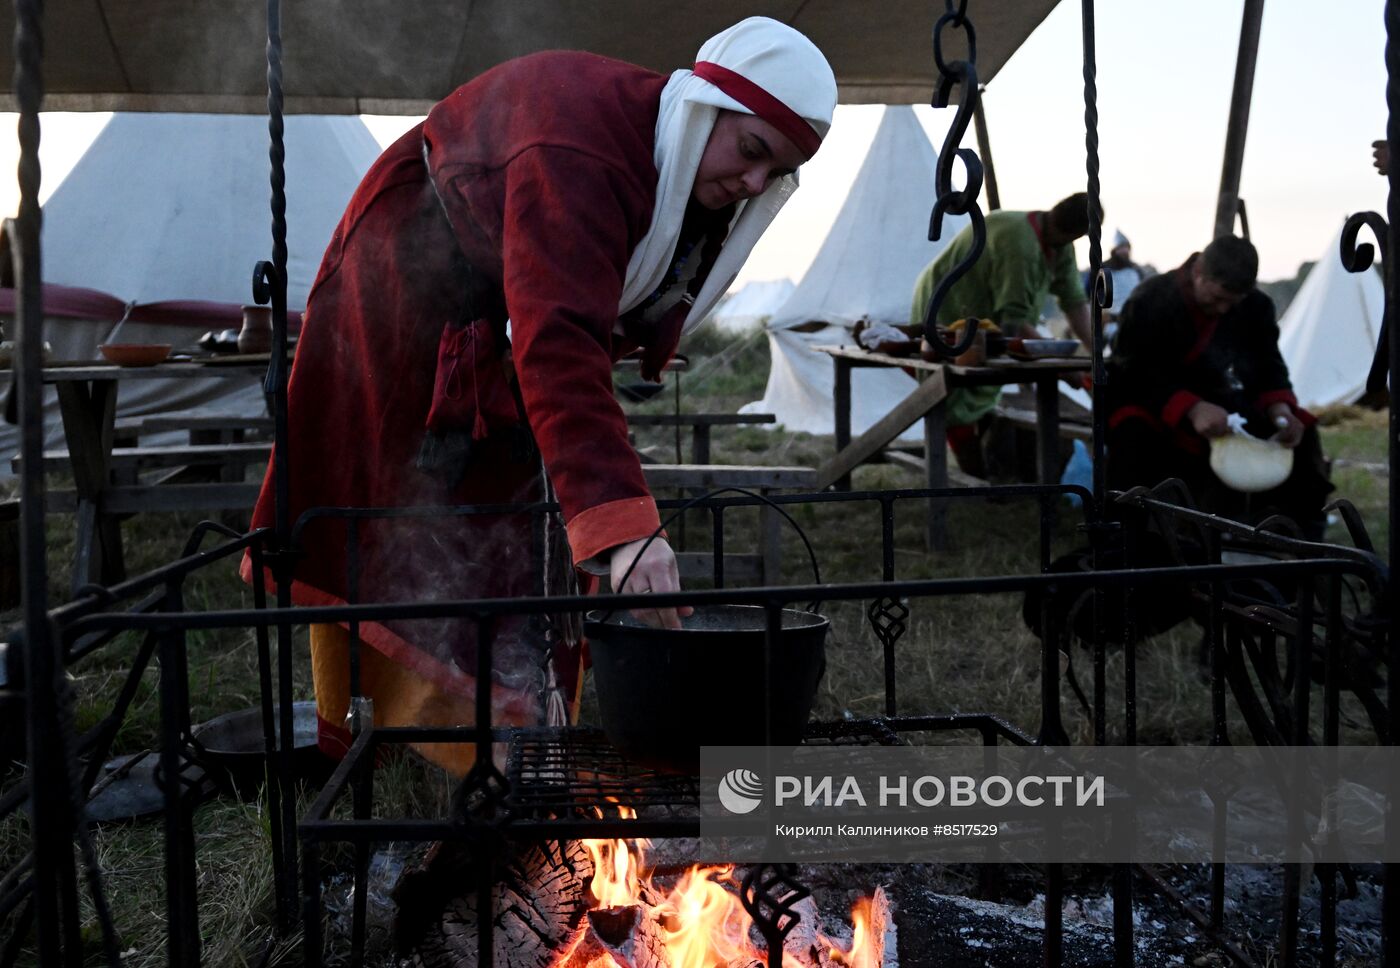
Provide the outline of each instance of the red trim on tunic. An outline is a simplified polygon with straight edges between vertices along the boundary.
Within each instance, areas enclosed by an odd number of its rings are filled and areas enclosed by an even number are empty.
[[[1183,363],[1191,363],[1204,353],[1214,335],[1219,322],[1219,316],[1207,316],[1194,297],[1191,274],[1191,265],[1199,255],[1193,254],[1183,265],[1176,270],[1178,287],[1196,329],[1197,339],[1191,348],[1183,358]]]
[[[1108,422],[1108,429],[1115,429],[1122,423],[1130,419],[1140,419],[1145,421],[1155,430],[1163,429],[1160,420],[1145,408],[1137,405],[1126,405],[1115,410],[1110,416]]]
[[[618,499],[589,508],[576,515],[567,523],[566,528],[575,563],[580,564],[617,545],[649,536],[659,528],[660,520],[654,499],[649,496]]]
[[[747,78],[723,66],[710,62],[701,61],[694,65],[694,74],[709,82],[769,123],[785,136],[810,160],[822,144],[821,138],[810,125],[780,100]]]
[[[1175,427],[1185,417],[1187,413],[1194,405],[1202,400],[1200,396],[1185,390],[1179,390],[1170,396],[1162,409],[1162,419],[1168,426]]]
[[[1203,439],[1193,433],[1184,431],[1178,428],[1164,426],[1161,420],[1144,407],[1134,404],[1130,404],[1118,408],[1109,415],[1108,428],[1113,431],[1128,420],[1137,419],[1143,421],[1153,433],[1167,435],[1172,445],[1185,452],[1198,455],[1204,452]]]
[[[1032,229],[1043,256],[1047,263],[1054,263],[1054,248],[1048,245],[1044,239],[1039,217],[1041,213],[1032,211],[1027,213],[1027,220]]]

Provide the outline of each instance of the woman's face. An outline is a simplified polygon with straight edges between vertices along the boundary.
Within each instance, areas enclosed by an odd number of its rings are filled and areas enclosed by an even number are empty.
[[[787,137],[760,117],[721,109],[713,128],[696,173],[692,196],[696,202],[709,209],[715,210],[762,193],[774,179],[793,172],[805,159],[802,153]]]

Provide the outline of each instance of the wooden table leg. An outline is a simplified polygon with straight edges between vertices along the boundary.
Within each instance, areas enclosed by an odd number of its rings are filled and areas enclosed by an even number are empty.
[[[77,542],[71,588],[74,593],[86,583],[114,584],[125,577],[119,519],[102,512],[102,495],[108,483],[110,456],[113,444],[117,384],[115,380],[98,380],[88,384],[64,381],[56,384],[78,499]]]
[[[781,583],[782,537],[783,519],[779,513],[768,505],[761,505],[759,509],[759,526],[761,544],[761,573],[760,582],[764,585],[777,585]],[[770,492],[765,489],[759,492],[767,496]]]
[[[694,424],[692,430],[692,456],[691,463],[699,465],[706,465],[711,463],[711,445],[710,424]]]
[[[926,485],[930,488],[946,488],[948,484],[948,475],[946,429],[946,401],[942,401],[928,410],[924,418],[924,430]],[[938,498],[930,498],[928,504],[926,538],[926,545],[930,551],[946,551],[948,541],[946,515],[946,500]]]
[[[851,364],[849,360],[835,358],[834,412],[836,453],[840,453],[851,441]],[[848,472],[835,482],[834,489],[840,491],[851,491],[851,476]]]

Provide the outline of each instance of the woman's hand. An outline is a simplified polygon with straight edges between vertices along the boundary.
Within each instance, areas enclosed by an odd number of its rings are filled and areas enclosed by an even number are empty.
[[[1306,428],[1293,412],[1290,406],[1285,403],[1275,403],[1268,408],[1268,415],[1278,432],[1271,438],[1287,448],[1296,448],[1301,441]]]
[[[659,537],[648,544],[645,538],[617,546],[613,549],[610,562],[611,585],[615,593],[622,594],[666,593],[680,590],[677,562],[674,553],[665,539]],[[637,620],[654,627],[677,629],[681,627],[681,617],[690,615],[694,610],[689,607],[656,609],[633,609],[631,613]]]
[[[1195,432],[1206,438],[1220,437],[1230,433],[1227,410],[1217,405],[1203,400],[1195,403],[1187,413],[1187,418]]]

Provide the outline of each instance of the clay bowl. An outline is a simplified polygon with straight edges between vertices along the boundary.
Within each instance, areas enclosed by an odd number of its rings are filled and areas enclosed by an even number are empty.
[[[172,349],[172,344],[100,344],[98,349],[106,360],[117,365],[132,367],[153,366],[167,359]]]

